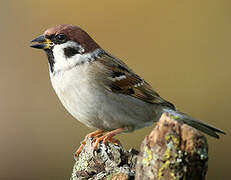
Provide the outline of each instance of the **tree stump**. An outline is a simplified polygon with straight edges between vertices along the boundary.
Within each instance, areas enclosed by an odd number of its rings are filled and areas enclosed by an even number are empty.
[[[102,143],[97,151],[93,150],[93,139],[88,139],[85,147],[76,160],[73,170],[71,180],[81,180],[85,179],[98,180],[132,180],[130,179],[142,180],[204,180],[206,175],[208,164],[208,147],[206,139],[199,131],[185,124],[182,124],[172,119],[167,114],[163,114],[153,130],[144,140],[141,145],[141,151],[138,156],[138,151],[132,149],[128,151],[123,148],[122,145],[116,145],[110,142],[105,145]]]
[[[136,179],[139,180],[181,180],[204,180],[206,175],[208,164],[208,147],[207,142],[205,136],[195,129],[185,124],[182,124],[172,119],[167,114],[163,114],[160,119],[153,131],[146,137],[142,143],[141,147],[141,151],[137,161],[136,172]]]

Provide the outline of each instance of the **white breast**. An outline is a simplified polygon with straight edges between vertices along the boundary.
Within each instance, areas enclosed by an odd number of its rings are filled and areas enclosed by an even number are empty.
[[[105,130],[110,130],[126,126],[128,126],[131,128],[141,128],[147,125],[152,124],[154,118],[154,114],[153,107],[146,103],[138,99],[125,95],[119,94],[115,94],[107,90],[103,85],[96,81],[97,77],[93,77],[91,68],[92,64],[88,63],[83,64],[75,67],[66,71],[61,71],[53,76],[52,72],[50,75],[52,84],[59,98],[67,110],[77,119],[86,125],[90,127],[94,127]]]

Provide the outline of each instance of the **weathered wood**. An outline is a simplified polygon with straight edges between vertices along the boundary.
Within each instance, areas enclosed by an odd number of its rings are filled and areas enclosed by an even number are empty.
[[[120,145],[116,145],[112,143],[105,145],[101,143],[99,148],[97,151],[93,151],[93,140],[89,139],[85,147],[76,160],[73,170],[71,180],[89,179],[94,180],[108,179],[117,180],[127,180],[129,179],[144,180],[204,180],[207,172],[208,154],[208,147],[206,139],[199,131],[185,124],[182,124],[172,119],[167,114],[163,114],[153,130],[143,141],[141,147],[141,151],[137,158],[138,151],[132,149],[127,151]]]
[[[101,143],[98,150],[96,151],[93,150],[93,146],[94,144],[92,139],[88,139],[88,140],[83,150],[77,158],[74,166],[72,175],[71,180],[81,180],[85,179],[98,180],[106,179],[119,180],[123,180],[134,179],[135,173],[135,168],[138,151],[132,149],[127,151],[120,145],[116,145],[110,142],[105,145]]]
[[[188,180],[204,180],[206,175],[207,170],[208,156],[208,147],[206,139],[200,132],[193,128],[185,124],[181,124],[172,119],[167,114],[163,114],[153,131],[145,138],[141,146],[141,151],[137,161],[136,172],[136,180],[173,180],[177,179]]]

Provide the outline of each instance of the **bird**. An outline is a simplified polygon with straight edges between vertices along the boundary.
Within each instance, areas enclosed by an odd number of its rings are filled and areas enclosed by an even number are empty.
[[[31,47],[44,50],[48,58],[49,72],[51,83],[58,97],[66,109],[72,116],[85,125],[91,128],[96,128],[97,130],[87,135],[76,153],[80,154],[86,143],[87,138],[95,138],[95,143],[94,147],[97,148],[100,143],[110,141],[118,144],[118,140],[113,137],[118,134],[129,132],[149,126],[158,121],[162,114],[166,113],[179,122],[184,123],[213,137],[219,138],[219,133],[225,134],[224,131],[192,117],[176,109],[175,105],[164,99],[151,87],[151,85],[138,75],[121,60],[105,50],[92,39],[89,34],[78,26],[67,24],[60,24],[46,30],[44,33],[31,41]]]

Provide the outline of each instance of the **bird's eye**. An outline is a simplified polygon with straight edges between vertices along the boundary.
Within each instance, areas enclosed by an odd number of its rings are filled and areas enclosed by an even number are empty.
[[[56,39],[57,43],[63,43],[67,41],[67,36],[63,34],[59,34],[55,36],[55,41]]]

